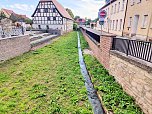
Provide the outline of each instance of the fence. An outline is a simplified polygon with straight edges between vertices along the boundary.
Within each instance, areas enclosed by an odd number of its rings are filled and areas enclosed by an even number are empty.
[[[95,42],[100,43],[100,36],[87,30],[86,29],[86,34],[94,40]]]
[[[133,40],[125,39],[117,38],[113,38],[112,50],[114,50],[124,53],[128,56],[128,55],[144,60],[152,63],[152,42],[148,42]]]
[[[0,33],[0,38],[2,38],[14,36],[18,36],[24,34],[24,30],[21,28],[13,28],[10,30],[2,30],[1,28]]]
[[[100,43],[100,33],[99,33],[92,29],[84,27],[80,27],[80,29],[86,32],[86,33],[92,41],[96,43]]]

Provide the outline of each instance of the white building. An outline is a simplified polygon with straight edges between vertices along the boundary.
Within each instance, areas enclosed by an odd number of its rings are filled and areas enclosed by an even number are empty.
[[[61,30],[63,32],[67,32],[73,30],[73,19],[71,17],[62,5],[55,0],[40,0],[35,11],[32,16],[33,18],[33,23],[32,27],[35,29],[40,29],[44,30],[49,29],[54,29]]]
[[[107,13],[107,17],[105,19],[104,28],[103,26],[103,31],[115,34],[121,36],[122,36],[124,25],[126,10],[127,0],[111,0],[107,3],[105,3],[107,4],[103,6],[100,10],[105,10]]]

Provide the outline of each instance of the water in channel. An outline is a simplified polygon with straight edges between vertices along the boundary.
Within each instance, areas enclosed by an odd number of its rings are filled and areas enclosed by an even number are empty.
[[[94,113],[95,114],[105,114],[105,113],[102,106],[98,96],[97,93],[97,91],[95,90],[90,77],[86,67],[86,65],[84,61],[83,54],[81,49],[80,38],[79,32],[77,32],[78,40],[78,47],[79,61],[80,66],[82,75],[83,75],[85,81],[85,85],[87,89],[88,95],[89,100],[92,105]]]

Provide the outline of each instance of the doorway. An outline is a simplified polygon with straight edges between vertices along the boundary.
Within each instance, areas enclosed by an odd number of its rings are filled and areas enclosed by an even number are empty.
[[[41,29],[41,27],[42,26],[38,25],[38,28]]]
[[[139,15],[135,15],[134,18],[132,29],[132,33],[130,34],[135,35],[136,35],[138,27],[139,17]]]

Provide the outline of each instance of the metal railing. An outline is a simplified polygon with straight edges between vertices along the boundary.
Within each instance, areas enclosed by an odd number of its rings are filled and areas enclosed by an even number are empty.
[[[92,29],[84,27],[80,27],[81,30],[87,34],[92,41],[96,43],[100,43],[100,38],[101,34],[98,32]]]
[[[14,36],[18,36],[24,34],[24,32],[23,28],[13,28],[10,30],[2,30],[1,28],[0,33],[0,38],[4,38]]]
[[[100,43],[100,36],[90,31],[86,30],[86,34],[90,37],[95,41],[98,43]]]
[[[128,56],[128,55],[144,60],[152,63],[152,42],[139,41],[135,40],[124,39],[118,38],[113,38],[112,50],[114,50],[124,53]]]

